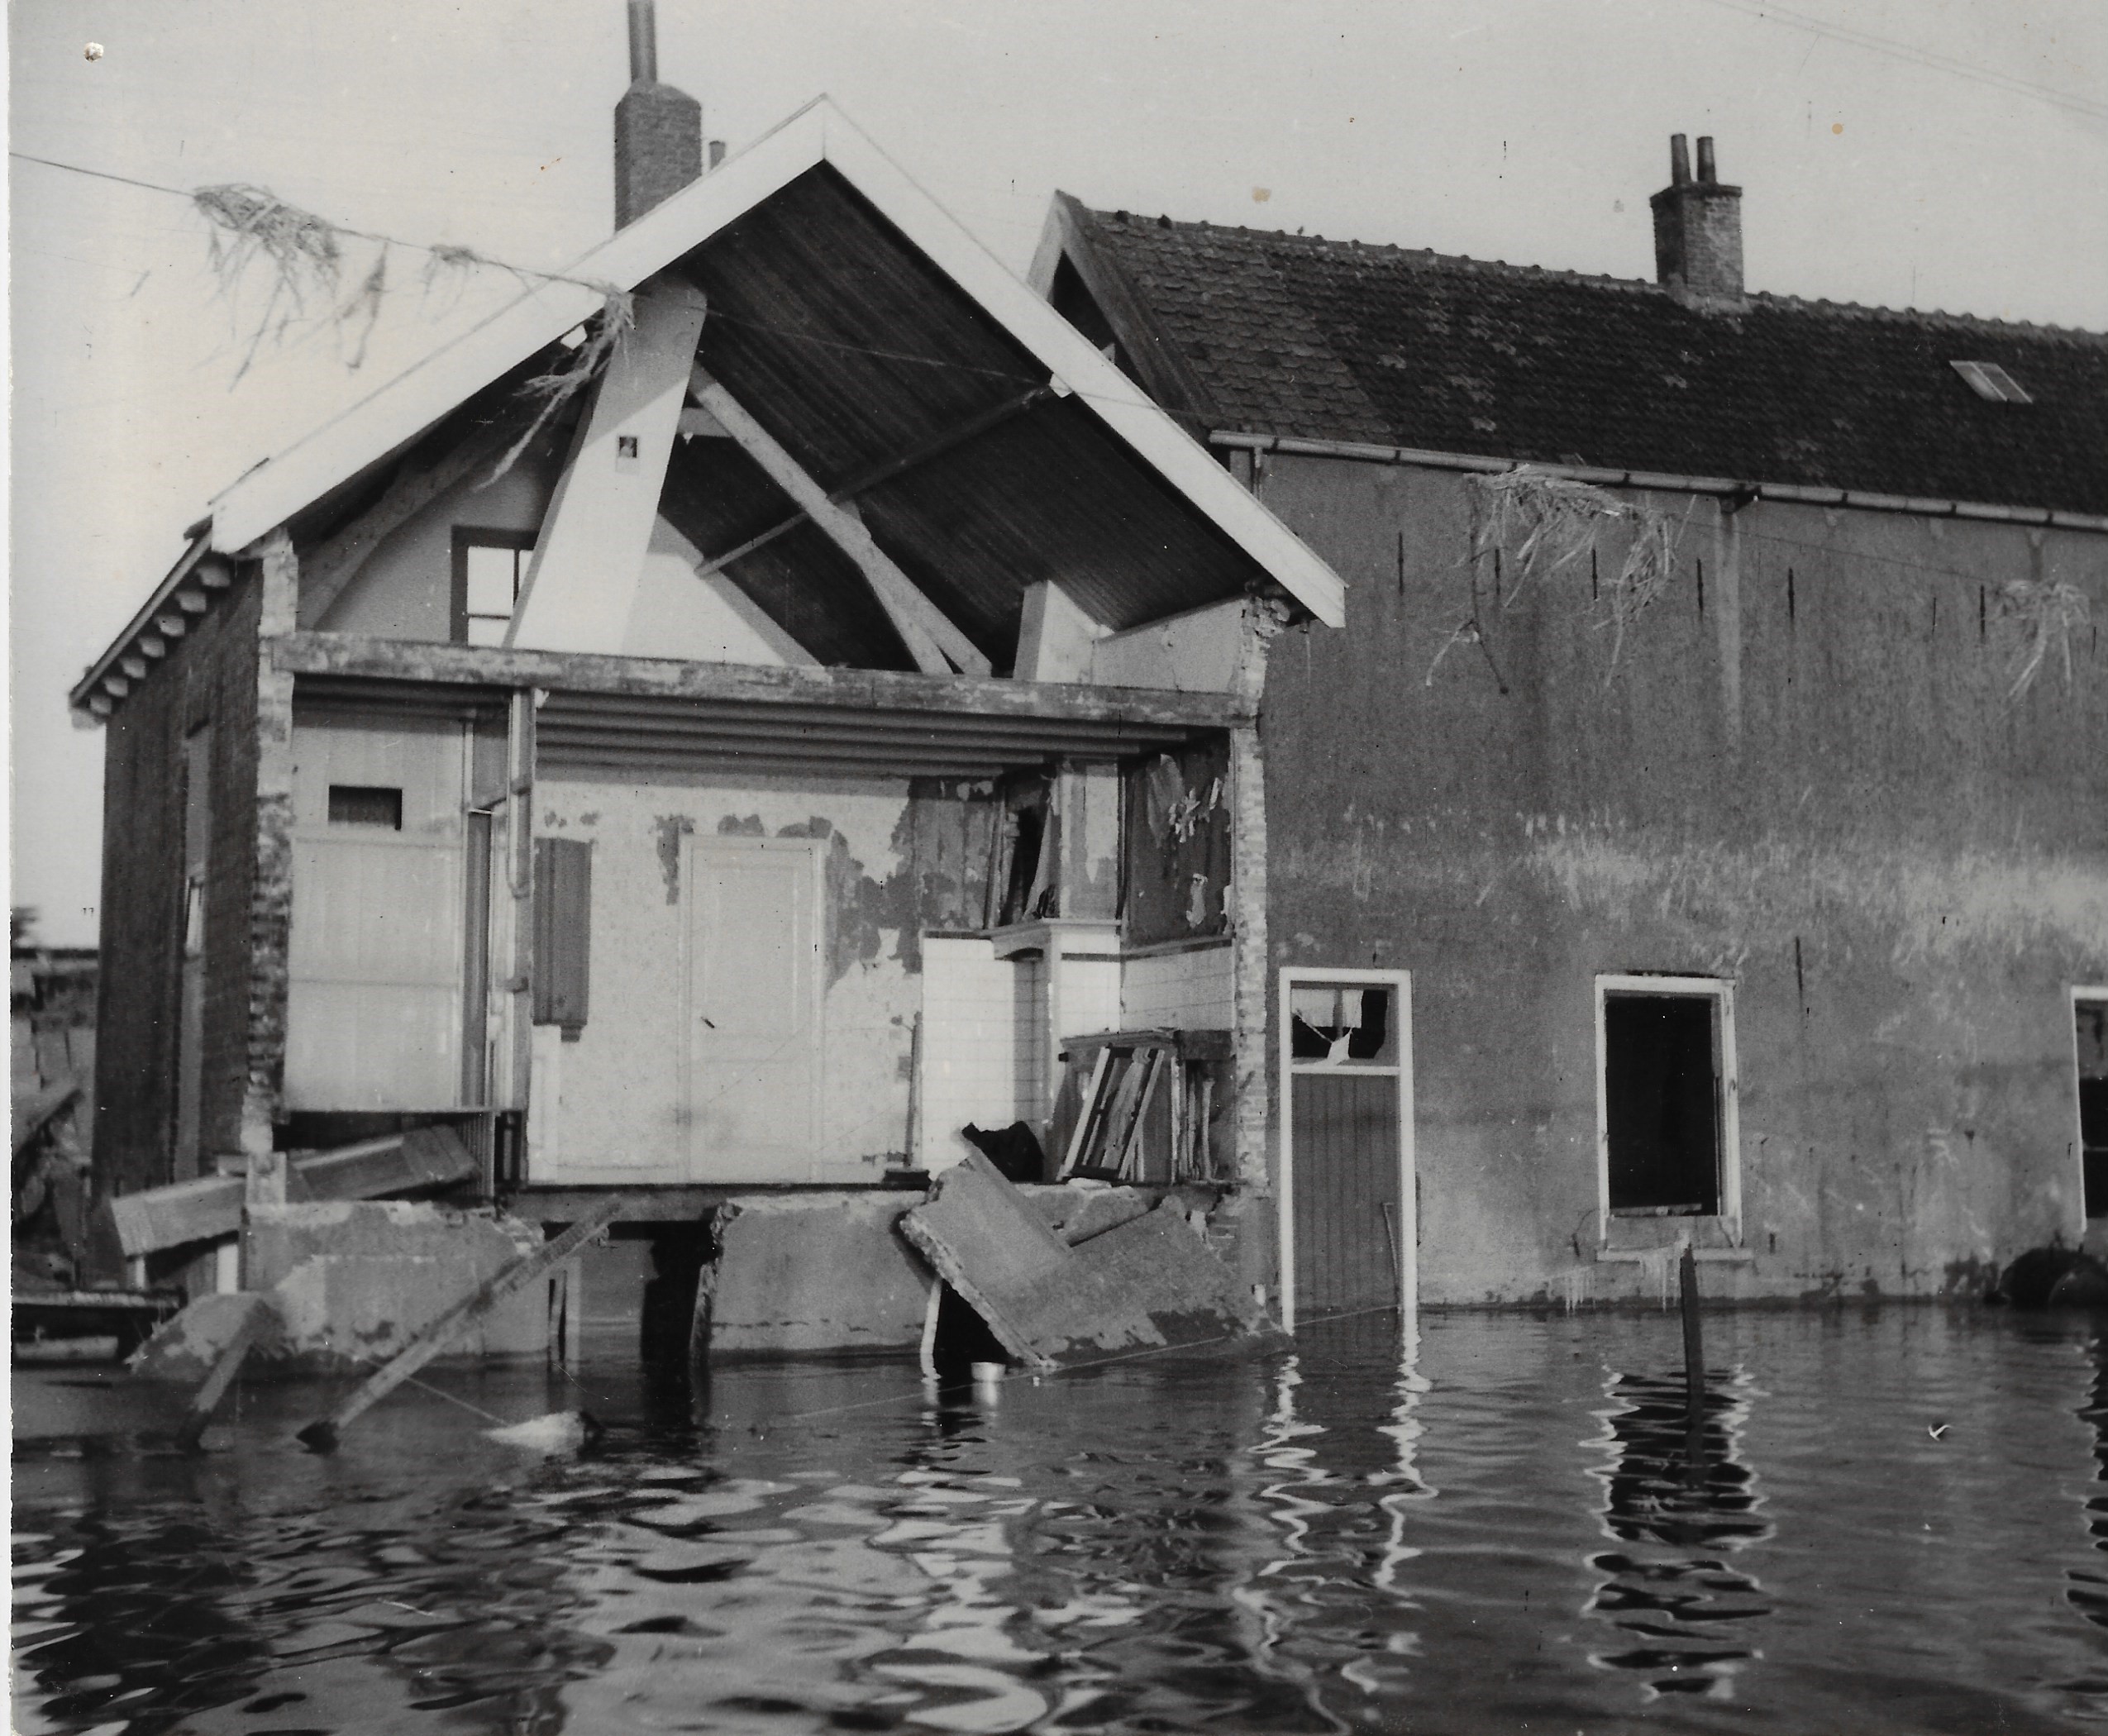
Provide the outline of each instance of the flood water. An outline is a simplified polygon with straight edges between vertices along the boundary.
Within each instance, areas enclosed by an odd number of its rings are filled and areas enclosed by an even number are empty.
[[[88,1374],[17,1377],[14,1719],[23,1731],[2023,1731],[2108,1724],[2108,1340],[2090,1323],[1920,1306],[1867,1312],[1711,1314],[1705,1321],[1711,1400],[1693,1456],[1675,1314],[1426,1316],[1409,1349],[1387,1315],[1307,1328],[1290,1351],[1156,1356],[1061,1376],[934,1391],[901,1365],[726,1368],[696,1394],[605,1357],[571,1377],[532,1370],[443,1372],[394,1394],[322,1458],[289,1441],[333,1389],[252,1386],[199,1460],[79,1429],[60,1409],[93,1406]],[[484,1438],[487,1424],[583,1403],[608,1424],[595,1446],[546,1456]]]

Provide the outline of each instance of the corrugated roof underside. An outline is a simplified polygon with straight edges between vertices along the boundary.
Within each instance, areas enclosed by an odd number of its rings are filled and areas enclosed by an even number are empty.
[[[822,485],[832,489],[944,436],[1047,381],[1045,370],[829,168],[813,169],[687,258],[682,267],[710,298],[701,352],[704,365]],[[878,543],[1001,668],[1013,656],[1024,587],[1040,579],[1058,579],[1099,620],[1123,627],[1238,594],[1265,575],[1255,563],[1075,398],[1047,399],[856,497]],[[714,484],[739,465],[700,437],[676,448],[668,494],[681,501],[682,529],[708,556],[722,554],[790,508],[759,471],[720,490]],[[837,635],[848,661],[900,667],[899,641],[867,620]],[[766,550],[729,570],[770,611]],[[788,537],[771,546],[783,582],[794,552]]]

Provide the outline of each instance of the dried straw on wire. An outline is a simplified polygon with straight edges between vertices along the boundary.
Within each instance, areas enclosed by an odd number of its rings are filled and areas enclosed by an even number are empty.
[[[203,186],[191,194],[193,205],[211,226],[210,260],[225,294],[231,298],[250,264],[260,257],[268,262],[274,274],[270,295],[236,378],[246,373],[265,336],[284,328],[304,309],[311,295],[333,300],[342,269],[341,231],[327,220],[293,205],[260,186],[237,183]]]
[[[1998,618],[2004,632],[2014,640],[2011,656],[2012,677],[2005,699],[2009,704],[2015,703],[2031,688],[2053,644],[2060,654],[2065,684],[2068,689],[2074,676],[2069,636],[2090,622],[2090,604],[2087,594],[2069,582],[2012,580],[2000,586],[1996,594]]]
[[[1524,465],[1505,471],[1469,475],[1466,481],[1485,506],[1474,539],[1473,561],[1500,549],[1509,551],[1515,563],[1515,579],[1502,606],[1510,609],[1538,573],[1555,573],[1596,550],[1604,529],[1612,522],[1628,522],[1633,529],[1623,561],[1603,587],[1604,619],[1596,624],[1614,630],[1610,670],[1614,675],[1628,627],[1665,592],[1672,572],[1676,536],[1676,521],[1651,508],[1621,499],[1601,488]],[[1476,613],[1467,627],[1484,638]]]
[[[625,342],[635,323],[635,301],[632,294],[609,284],[601,286],[604,303],[584,339],[552,371],[528,379],[520,388],[522,396],[539,404],[531,424],[500,459],[485,484],[503,476],[563,406],[598,377]]]

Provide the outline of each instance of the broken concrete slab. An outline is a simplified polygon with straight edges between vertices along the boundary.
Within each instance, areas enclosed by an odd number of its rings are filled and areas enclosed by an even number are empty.
[[[920,1202],[915,1195],[842,1192],[736,1199],[718,1207],[713,1222],[714,1255],[703,1266],[697,1297],[693,1348],[713,1357],[914,1348],[921,1340],[932,1279],[894,1230],[901,1214]]]
[[[411,1201],[341,1201],[250,1208],[244,1242],[244,1276],[250,1288],[269,1291],[285,1323],[284,1347],[278,1358],[317,1371],[363,1366],[394,1353],[430,1323],[542,1240],[538,1227],[484,1209],[463,1210]],[[451,1351],[473,1356],[539,1355],[548,1347],[546,1294],[535,1289],[509,1299],[474,1326]],[[268,1348],[256,1360],[271,1360]]]
[[[272,1299],[259,1293],[213,1294],[201,1298],[163,1323],[131,1357],[128,1366],[135,1378],[196,1386],[205,1379],[246,1328],[253,1333],[250,1354],[260,1362],[286,1354],[284,1324]]]
[[[1180,1209],[1152,1211],[1071,1247],[1051,1229],[1029,1199],[976,1152],[939,1178],[928,1202],[902,1214],[901,1233],[987,1323],[1007,1351],[1029,1366],[1047,1368],[1130,1352],[1261,1333],[1271,1324],[1257,1300],[1213,1255]]]
[[[1150,1195],[1130,1187],[1088,1187],[1066,1185],[1026,1185],[1018,1189],[1061,1238],[1073,1247],[1151,1210],[1152,1203]]]

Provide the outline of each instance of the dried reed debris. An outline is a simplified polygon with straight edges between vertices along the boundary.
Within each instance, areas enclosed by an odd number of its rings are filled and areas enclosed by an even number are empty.
[[[2070,637],[2090,623],[2090,603],[2086,593],[2072,584],[2056,581],[2010,580],[1999,586],[1996,593],[1996,617],[2002,637],[2009,641],[2010,680],[2005,697],[2008,704],[2017,703],[2032,686],[2053,649],[2059,654],[2065,685],[2068,690],[2074,677]]]

